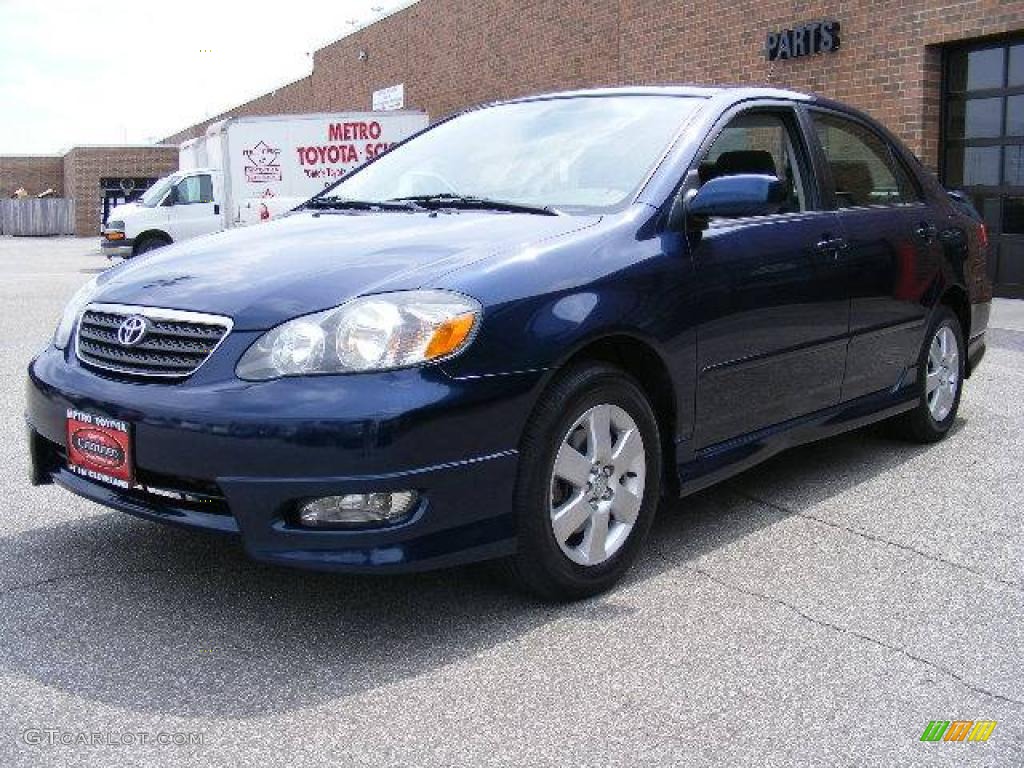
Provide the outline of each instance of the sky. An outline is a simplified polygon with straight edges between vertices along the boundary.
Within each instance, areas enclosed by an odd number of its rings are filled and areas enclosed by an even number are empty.
[[[312,72],[312,52],[381,16],[410,4],[409,0],[248,0],[244,2],[177,0],[170,2],[107,0],[0,0],[0,154],[53,154],[81,144],[149,143]]]

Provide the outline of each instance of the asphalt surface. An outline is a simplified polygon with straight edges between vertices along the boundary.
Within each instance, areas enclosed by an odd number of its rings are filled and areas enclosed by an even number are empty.
[[[944,443],[927,449],[889,440],[881,430],[862,431],[790,452],[708,492],[663,507],[641,561],[617,592],[569,607],[544,605],[510,592],[478,568],[403,578],[362,578],[304,573],[253,565],[233,541],[144,522],[84,501],[58,488],[28,486],[22,416],[25,364],[49,337],[65,299],[105,262],[91,240],[0,238],[0,530],[0,766],[271,765],[561,766],[1024,765],[1024,535],[1022,529],[1024,437],[1024,303],[999,302],[988,356],[967,387],[955,431]],[[929,720],[998,720],[988,743],[923,743],[918,740]],[[189,732],[201,734],[202,745],[122,743]]]

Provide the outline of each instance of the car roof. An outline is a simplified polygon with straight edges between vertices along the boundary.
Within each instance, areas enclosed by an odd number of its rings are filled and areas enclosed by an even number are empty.
[[[657,95],[708,99],[718,96],[732,97],[737,101],[755,98],[770,98],[800,101],[815,101],[818,97],[798,91],[768,86],[733,85],[715,86],[678,85],[662,85],[658,86],[630,86],[584,89],[537,94],[496,102],[502,104],[561,98],[612,96],[648,96]]]

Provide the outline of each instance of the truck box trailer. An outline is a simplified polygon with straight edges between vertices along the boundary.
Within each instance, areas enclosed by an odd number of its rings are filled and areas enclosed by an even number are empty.
[[[367,161],[428,126],[427,114],[414,111],[390,111],[310,114],[228,118],[210,126],[203,136],[184,142],[179,149],[179,170],[155,183],[138,201],[113,208],[103,226],[102,247],[109,256],[129,257],[177,241],[266,220],[285,213]]]

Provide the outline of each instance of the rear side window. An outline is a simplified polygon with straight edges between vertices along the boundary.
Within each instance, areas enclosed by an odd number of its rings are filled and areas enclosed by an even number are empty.
[[[844,208],[908,203],[919,200],[919,194],[908,174],[893,156],[888,144],[867,127],[859,123],[831,115],[815,113],[813,117],[816,131],[832,175],[838,208]]]

